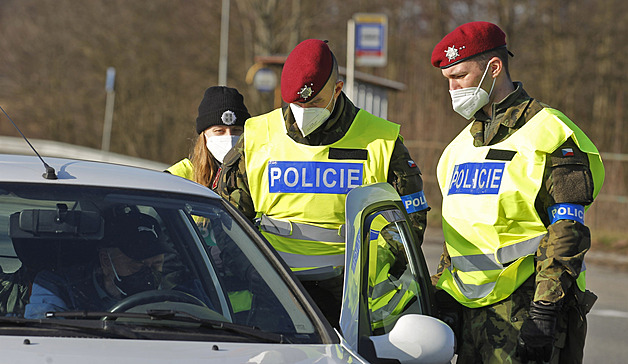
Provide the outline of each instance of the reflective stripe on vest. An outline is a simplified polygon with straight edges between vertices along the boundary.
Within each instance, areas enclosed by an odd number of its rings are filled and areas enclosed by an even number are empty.
[[[461,271],[467,272],[478,271],[499,270],[503,269],[505,264],[515,260],[523,256],[535,253],[541,240],[545,234],[508,246],[499,248],[495,254],[482,254],[461,256],[451,257],[452,266]]]
[[[299,274],[327,266],[334,268],[337,264],[335,256],[344,256],[344,240],[340,234],[344,223],[344,205],[346,194],[350,189],[361,185],[387,181],[390,160],[400,126],[360,110],[344,137],[331,145],[313,146],[296,143],[287,134],[281,108],[266,114],[248,119],[245,125],[244,137],[246,169],[252,198],[262,233],[278,252],[287,258],[288,265]],[[309,267],[305,267],[301,257],[316,257],[310,261]]]
[[[290,253],[279,251],[278,252],[281,257],[301,280],[321,280],[331,278],[342,274],[344,263],[344,254],[324,255],[307,255]],[[265,235],[270,234],[302,240],[316,242],[324,241],[340,243],[344,244],[344,229],[328,229],[307,224],[301,224],[288,221],[282,221],[270,218],[263,214],[258,221],[259,228]],[[319,269],[315,267],[323,267],[326,269]]]
[[[344,234],[342,233],[342,229],[329,229],[307,224],[298,223],[289,221],[283,221],[271,218],[263,214],[259,220],[259,227],[264,231],[271,234],[287,237],[294,239],[314,241],[324,241],[340,243],[344,243]]]
[[[324,267],[328,266],[333,267],[340,267],[344,266],[344,254],[326,255],[305,255],[293,254],[282,252],[278,252],[279,254],[290,267],[297,269],[317,267]]]
[[[461,271],[454,271],[451,267],[448,271],[456,282],[457,286],[465,297],[475,299],[479,299],[487,296],[495,288],[496,282],[492,282],[483,284],[479,284],[466,283],[462,280]],[[586,264],[583,262],[580,273],[576,281],[579,289],[584,292],[586,288]],[[531,260],[534,258],[530,256],[525,258]]]
[[[515,133],[505,140],[490,146],[474,147],[472,137],[469,131],[471,124],[456,137],[443,153],[437,168],[437,174],[443,197],[443,229],[448,251],[453,262],[449,270],[444,271],[437,285],[447,291],[461,303],[469,307],[482,307],[499,301],[507,297],[534,272],[534,254],[540,241],[547,232],[534,206],[535,199],[542,182],[546,158],[569,138],[573,139],[581,150],[588,154],[590,165],[594,180],[594,197],[598,193],[603,181],[604,171],[598,151],[585,134],[560,112],[552,109],[543,109]],[[584,289],[584,271],[578,278],[578,288]]]

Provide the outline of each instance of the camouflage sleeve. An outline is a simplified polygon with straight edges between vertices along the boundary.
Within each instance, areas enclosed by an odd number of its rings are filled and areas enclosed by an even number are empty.
[[[536,254],[536,286],[534,301],[544,301],[554,303],[559,303],[572,287],[581,271],[585,254],[589,250],[591,243],[589,228],[578,222],[571,220],[559,220],[550,224],[548,208],[557,203],[569,203],[587,205],[593,201],[593,181],[586,153],[581,152],[573,141],[570,139],[547,158],[544,188],[541,189],[536,203],[537,211],[548,228],[548,232],[541,242]]]
[[[398,136],[392,155],[388,175],[388,181],[396,190],[402,196],[412,194],[423,190],[423,183],[420,169],[410,155],[406,147],[403,143],[402,138]],[[417,236],[419,244],[422,244],[427,221],[427,214],[429,208],[415,212],[409,214],[413,229]]]
[[[431,281],[433,286],[437,286],[436,285],[441,276],[443,271],[451,266],[451,259],[446,246],[445,242],[443,242],[443,252],[441,255],[437,270],[435,274],[431,276]]]
[[[244,151],[244,136],[242,136],[231,150],[226,155],[221,169],[217,187],[215,191],[237,208],[248,218],[252,221],[255,216],[255,211],[250,192],[246,171],[246,167]]]

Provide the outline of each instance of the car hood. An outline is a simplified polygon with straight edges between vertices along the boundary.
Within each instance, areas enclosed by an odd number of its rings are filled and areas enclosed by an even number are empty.
[[[329,345],[249,344],[221,342],[184,342],[178,341],[101,339],[10,336],[0,336],[0,350],[3,362],[17,363],[66,363],[89,364],[164,363],[253,363],[257,364],[270,363],[276,364],[291,363],[359,363],[363,361],[339,344]]]

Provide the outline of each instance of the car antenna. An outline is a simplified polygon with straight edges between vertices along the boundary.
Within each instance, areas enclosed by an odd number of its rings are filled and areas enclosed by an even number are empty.
[[[4,109],[0,106],[0,109],[11,122],[20,134],[31,148],[44,165],[46,170],[46,171],[42,176],[47,179],[57,179],[57,176],[54,168],[47,164],[32,145],[18,127]]]

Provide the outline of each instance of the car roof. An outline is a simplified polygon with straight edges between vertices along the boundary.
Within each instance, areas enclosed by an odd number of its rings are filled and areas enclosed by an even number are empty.
[[[47,169],[37,156],[0,154],[0,182],[36,183],[40,184],[89,186],[169,192],[189,194],[219,199],[218,195],[206,187],[180,177],[159,171],[117,164],[64,158],[43,157],[44,161],[55,170],[58,179],[47,179],[42,176]]]

